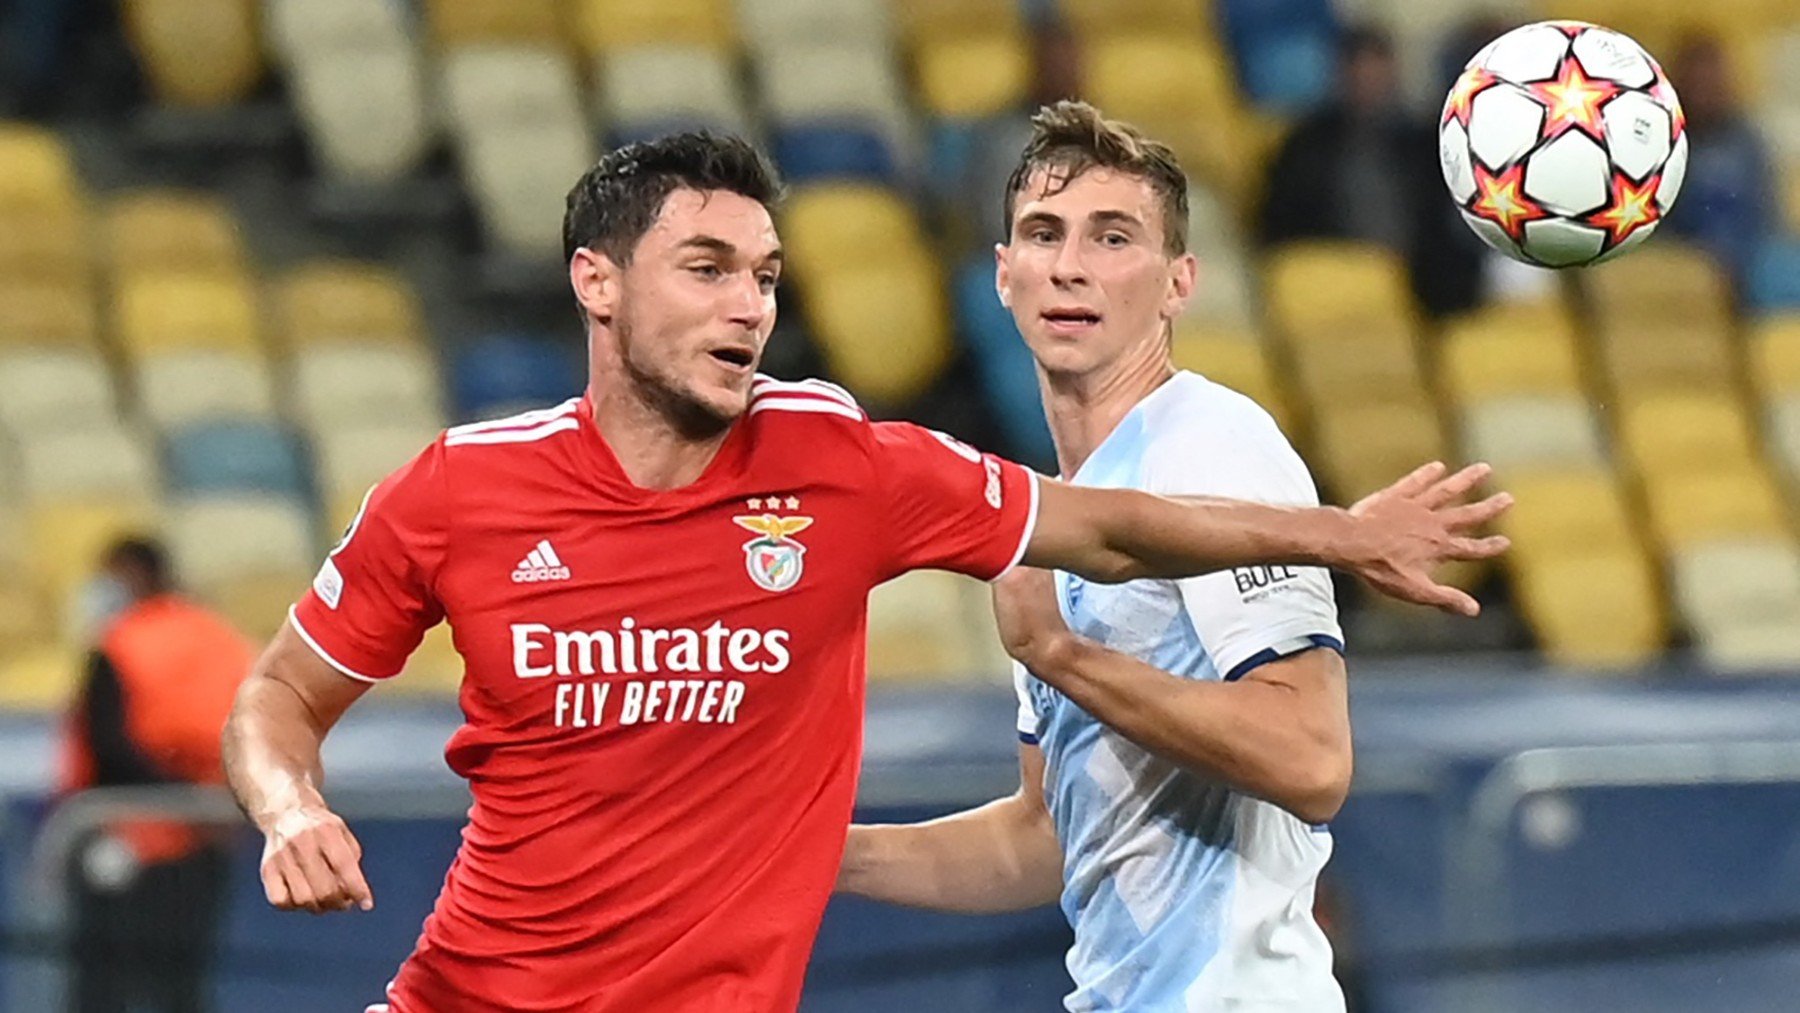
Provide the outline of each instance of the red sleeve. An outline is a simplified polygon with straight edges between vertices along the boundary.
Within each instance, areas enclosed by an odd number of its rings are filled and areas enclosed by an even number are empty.
[[[446,545],[444,445],[440,439],[372,489],[339,544],[331,551],[310,588],[289,614],[294,628],[321,657],[345,675],[375,682],[397,675],[428,629],[444,616],[433,590]]]
[[[975,449],[944,434],[909,423],[885,422],[872,424],[875,479],[885,511],[882,539],[885,550],[881,581],[912,569],[941,568],[991,581],[1008,570],[1022,557],[1037,515],[1037,478],[1029,469]]]

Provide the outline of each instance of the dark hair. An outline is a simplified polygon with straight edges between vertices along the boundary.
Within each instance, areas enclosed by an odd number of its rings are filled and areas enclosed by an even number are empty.
[[[774,168],[755,147],[738,137],[701,131],[679,133],[619,147],[602,157],[568,192],[563,227],[564,257],[566,263],[581,246],[602,252],[620,265],[628,264],[639,239],[649,230],[669,193],[679,188],[731,191],[771,207],[781,199],[782,186]]]
[[[170,590],[173,585],[173,578],[166,549],[156,540],[142,536],[126,536],[113,543],[104,554],[104,564],[108,567],[128,567],[137,571],[151,591],[159,593]]]
[[[1024,191],[1033,173],[1043,168],[1053,173],[1049,193],[1058,193],[1087,170],[1101,166],[1143,178],[1162,200],[1165,252],[1174,257],[1186,252],[1188,220],[1187,180],[1176,156],[1167,145],[1151,139],[1129,123],[1105,118],[1094,106],[1084,102],[1064,100],[1041,108],[1032,118],[1033,134],[1007,184],[1004,202],[1005,219],[1010,230],[1018,194]]]

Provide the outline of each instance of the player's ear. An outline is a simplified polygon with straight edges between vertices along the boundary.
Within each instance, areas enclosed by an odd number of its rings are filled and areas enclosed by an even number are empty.
[[[1008,248],[1006,244],[996,243],[994,248],[996,263],[996,270],[995,281],[997,294],[1002,305],[1009,309],[1011,308],[1010,289],[1010,273],[1007,257]]]
[[[1198,273],[1198,260],[1192,253],[1184,253],[1171,262],[1170,282],[1164,308],[1164,317],[1172,320],[1181,316],[1197,285]]]
[[[601,319],[611,319],[619,295],[621,270],[607,254],[582,246],[576,250],[570,261],[570,283],[578,301],[591,316]]]

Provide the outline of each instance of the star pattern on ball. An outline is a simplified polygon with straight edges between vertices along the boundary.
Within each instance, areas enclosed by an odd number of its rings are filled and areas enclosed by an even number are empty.
[[[1605,130],[1602,107],[1624,89],[1615,82],[1587,77],[1577,58],[1565,57],[1555,80],[1534,83],[1526,86],[1532,95],[1546,106],[1546,116],[1541,136],[1546,141],[1560,136],[1571,129],[1579,129],[1598,142],[1605,144]]]
[[[1457,121],[1466,129],[1469,125],[1473,100],[1478,94],[1498,81],[1496,76],[1483,67],[1470,67],[1459,77],[1447,101],[1440,124],[1446,124],[1453,120]]]
[[[1523,184],[1524,163],[1518,163],[1498,174],[1491,173],[1477,160],[1473,166],[1477,190],[1469,205],[1469,212],[1498,226],[1516,242],[1523,243],[1525,223],[1551,217],[1550,211],[1526,195]]]
[[[1609,249],[1617,246],[1639,229],[1660,219],[1661,211],[1655,200],[1655,194],[1661,180],[1661,173],[1654,174],[1642,184],[1635,183],[1623,173],[1615,170],[1611,190],[1612,195],[1608,206],[1585,217],[1583,222],[1607,230]]]
[[[1584,22],[1572,20],[1554,20],[1543,23],[1560,31],[1571,40],[1575,39],[1584,31],[1593,26]]]
[[[1679,139],[1685,129],[1685,114],[1672,85],[1660,67],[1656,67],[1656,79],[1650,90],[1650,95],[1669,110],[1671,118],[1671,143]]]

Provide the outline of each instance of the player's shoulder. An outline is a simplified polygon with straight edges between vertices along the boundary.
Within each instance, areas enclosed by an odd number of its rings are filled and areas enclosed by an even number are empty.
[[[775,421],[824,429],[860,428],[868,424],[868,416],[850,393],[840,385],[819,379],[782,380],[763,374],[757,374],[753,381],[748,411],[751,418],[764,423]]]
[[[1193,372],[1180,371],[1146,403],[1146,429],[1154,442],[1175,445],[1219,445],[1270,444],[1286,447],[1287,441],[1273,417],[1263,406],[1245,394]]]
[[[558,445],[577,438],[581,423],[579,411],[581,398],[577,397],[553,406],[533,409],[498,418],[451,426],[441,433],[436,444],[446,459],[462,464],[483,464],[525,460],[556,449]]]

